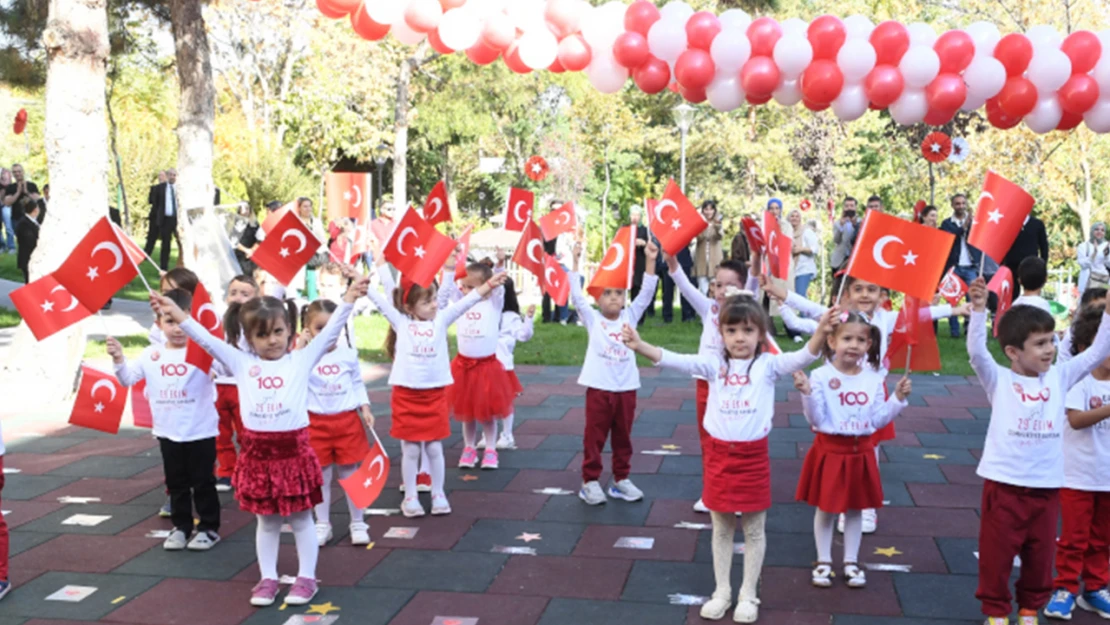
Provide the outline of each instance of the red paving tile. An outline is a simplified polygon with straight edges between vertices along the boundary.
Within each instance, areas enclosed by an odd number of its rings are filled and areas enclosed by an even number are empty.
[[[692,400],[696,399],[696,390],[692,380],[689,387],[657,387],[650,396],[651,399],[660,398],[676,398],[684,400]]]
[[[138,555],[155,547],[160,547],[160,543],[149,539],[114,536],[100,536],[68,534],[59,536],[47,542],[32,548],[12,558],[11,565],[12,569],[25,567],[30,569],[41,568],[53,571],[62,571],[82,573],[106,573],[122,565]]]
[[[977,538],[979,527],[979,516],[974,510],[964,509],[920,508],[908,507],[886,507],[881,512],[882,518],[875,535]]]
[[[36,520],[61,508],[64,504],[56,502],[22,501],[14,500],[3,500],[3,508],[11,512],[3,517],[10,529],[14,529],[29,522]]]
[[[450,501],[453,513],[464,517],[515,520],[530,520],[535,518],[549,498],[545,495],[476,491],[456,491],[451,494]]]
[[[555,471],[532,469],[521,469],[503,491],[510,492],[531,493],[535,490],[551,487],[556,487],[577,492],[581,484],[580,473],[576,470]]]
[[[141,595],[127,602],[106,617],[106,621],[139,625],[166,625],[171,624],[238,625],[257,610],[248,603],[252,583],[242,582],[191,580],[170,578],[160,583]]]
[[[681,410],[685,399],[677,397],[655,397],[654,395],[648,398],[641,398],[637,400],[637,406],[638,410]]]
[[[832,615],[828,613],[760,609],[759,622],[777,625],[829,625],[832,621]],[[732,617],[727,615],[723,621],[711,621],[700,618],[700,607],[691,607],[684,625],[708,625],[712,623],[722,623]]]
[[[606,525],[587,526],[571,556],[596,557],[604,557],[618,559],[681,561],[693,561],[697,534],[688,530],[644,527],[637,527]],[[651,549],[641,549],[619,548],[615,546],[618,540],[625,537],[654,538],[654,543]]]
[[[641,453],[645,448],[637,447],[635,438],[633,441],[634,452],[630,464],[632,474],[650,474],[657,473],[664,457],[657,455],[649,455]],[[579,470],[582,466],[583,454],[579,451],[567,466],[566,470]],[[612,458],[611,453],[605,451],[602,455],[602,465],[605,471],[612,472]],[[653,447],[648,449],[657,449]]]
[[[95,439],[70,447],[64,451],[68,454],[111,456],[133,456],[153,449],[158,446],[158,442],[153,438],[144,437],[140,438],[109,438]]]
[[[488,593],[605,600],[617,600],[620,596],[632,565],[632,560],[546,556],[512,556],[488,589]]]
[[[466,517],[455,511],[450,515],[433,517],[429,515],[418,518],[408,519],[399,515],[387,517],[368,517],[367,522],[371,524],[372,534],[375,544],[373,549],[388,548],[438,550],[450,550],[473,525],[476,519],[472,517]],[[410,539],[385,538],[384,536],[392,527],[413,527],[418,528],[415,538]],[[426,499],[424,502],[426,510],[430,507]],[[454,507],[454,499],[452,495],[452,507]]]
[[[940,465],[941,470],[948,482],[952,484],[973,485],[982,485],[983,479],[976,474],[977,466],[973,465]]]
[[[824,613],[842,613],[881,616],[901,616],[901,610],[890,574],[871,571],[867,574],[867,589],[861,592],[841,584],[834,584],[832,588],[820,589],[811,584],[811,571],[807,568],[764,567],[761,579],[760,596],[762,609],[794,610]]]
[[[921,445],[916,435],[912,432],[896,429],[896,435],[893,440],[885,441],[881,444],[888,445],[892,445],[906,447],[920,447]]]
[[[696,512],[692,509],[694,499],[687,500],[665,499],[657,499],[653,501],[644,526],[665,527],[672,527],[681,522],[710,524],[710,515]],[[694,533],[692,530],[682,530]]]
[[[36,501],[48,502],[55,501],[62,497],[96,497],[100,499],[100,503],[109,504],[123,504],[153,490],[148,482],[125,479],[97,478],[83,478],[36,498]]]
[[[527,597],[507,595],[477,594],[438,592],[420,592],[390,621],[390,625],[428,625],[438,616],[448,616],[477,618],[480,625],[532,625],[538,621],[549,600],[543,597]]]
[[[519,424],[514,429],[516,434],[540,435],[563,434],[569,434],[582,436],[584,427],[584,420],[529,420]]]

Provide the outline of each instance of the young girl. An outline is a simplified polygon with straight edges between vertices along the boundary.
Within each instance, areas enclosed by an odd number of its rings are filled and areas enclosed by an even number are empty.
[[[359,463],[369,454],[370,448],[363,425],[373,426],[369,397],[361,376],[358,353],[350,344],[342,342],[330,349],[313,369],[309,381],[308,401],[310,442],[323,468],[323,500],[316,507],[316,533],[319,546],[324,546],[333,536],[330,515],[333,465],[338,465],[338,479],[345,479],[357,470]],[[305,308],[302,317],[303,332],[297,341],[300,350],[322,332],[337,306],[329,300],[317,300]],[[368,525],[364,522],[363,511],[347,496],[346,500],[350,517],[350,537],[352,545],[367,545],[370,541]]]
[[[446,389],[453,383],[448,357],[447,327],[504,282],[505,274],[498,274],[442,311],[438,309],[435,284],[426,289],[403,278],[401,287],[393,291],[391,300],[372,290],[368,295],[390,324],[386,347],[387,353],[394,362],[390,375],[392,416],[391,436],[402,443],[402,475],[405,485],[405,498],[400,509],[407,518],[423,516],[426,512],[418,498],[416,479],[422,449],[427,452],[432,482],[432,515],[450,514],[451,509],[444,491],[444,461],[441,441],[450,435],[450,429]]]
[[[535,305],[530,305],[522,318],[514,283],[511,278],[507,278],[504,287],[504,307],[500,322],[500,331],[497,348],[497,357],[507,372],[510,380],[512,395],[515,399],[524,390],[514,370],[514,352],[517,342],[528,342],[533,337]],[[509,415],[505,418],[503,431],[496,442],[496,449],[516,449],[516,444],[512,433],[514,417],[514,412],[510,406]]]
[[[283,517],[288,517],[293,530],[300,567],[298,576],[284,601],[290,605],[305,605],[318,593],[315,572],[318,549],[311,508],[322,501],[322,471],[309,441],[307,400],[310,371],[336,342],[351,311],[352,302],[367,291],[368,278],[360,278],[354,281],[324,330],[303,349],[291,353],[294,323],[281,301],[270,297],[254,298],[240,308],[239,321],[251,349],[247,353],[214,338],[205,328],[187,316],[173,301],[153,293],[151,299],[157,311],[174,319],[190,338],[226,366],[238,382],[245,434],[233,481],[240,507],[257,515],[256,549],[262,579],[252,590],[251,605],[272,606],[279,590],[277,563]]]
[[[731,572],[737,511],[744,513],[741,518],[745,539],[744,572],[734,617],[735,622],[752,623],[758,619],[757,589],[766,548],[764,529],[767,509],[771,506],[770,467],[768,440],[774,411],[775,383],[781,378],[805,367],[818,359],[837,312],[835,308],[826,313],[818,330],[802,350],[774,355],[768,352],[765,343],[770,321],[762,307],[750,294],[731,289],[718,315],[723,346],[716,354],[679,355],[643,342],[630,324],[623,328],[623,339],[629,347],[658,365],[676,369],[708,379],[709,393],[704,425],[708,435],[703,445],[703,499],[711,514],[713,528],[712,545],[716,590],[701,610],[702,619],[717,620],[723,618],[731,604]]]
[[[818,559],[812,574],[813,586],[830,587],[833,575],[831,553],[834,527],[839,513],[846,515],[844,538],[844,574],[848,587],[861,589],[866,583],[864,572],[858,567],[858,555],[862,534],[862,509],[882,507],[882,488],[871,435],[890,422],[905,405],[912,384],[904,376],[889,399],[885,400],[884,382],[886,371],[880,368],[878,329],[857,313],[843,312],[839,318],[839,323],[824,347],[826,364],[816,370],[808,381],[803,371],[794,372],[796,385],[802,393],[805,417],[816,433],[816,439],[806,455],[796,492],[796,499],[815,506],[814,531]]]
[[[233,437],[241,437],[242,425],[238,395],[238,390],[234,376],[218,361],[212,363],[212,371],[216,385],[216,409],[219,415],[219,433],[216,443],[217,471],[216,489],[221,492],[231,491],[231,479],[234,473],[237,452]],[[232,279],[227,288],[225,299],[229,311],[225,312],[225,339],[228,338],[228,327],[234,325],[228,323],[226,317],[230,316],[237,319],[239,306],[259,295],[258,285],[252,277],[247,275],[238,275]],[[238,336],[234,344],[240,349],[246,349],[247,345],[243,336]]]

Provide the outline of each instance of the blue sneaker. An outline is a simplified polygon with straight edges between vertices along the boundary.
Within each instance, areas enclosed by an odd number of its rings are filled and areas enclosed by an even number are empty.
[[[1079,597],[1077,602],[1080,608],[1088,611],[1095,612],[1101,617],[1105,619],[1110,619],[1110,589],[1103,588],[1096,591],[1085,592]]]
[[[0,599],[3,599],[10,591],[12,587],[10,581],[0,581]]]
[[[1044,609],[1044,613],[1046,617],[1063,620],[1071,620],[1077,597],[1065,589],[1060,588],[1055,591],[1046,607]]]

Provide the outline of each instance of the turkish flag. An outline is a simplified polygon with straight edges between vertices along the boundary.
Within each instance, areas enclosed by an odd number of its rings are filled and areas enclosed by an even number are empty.
[[[429,223],[433,225],[440,223],[453,221],[452,220],[445,183],[442,179],[433,188],[431,192],[426,199],[423,208],[423,215],[425,220]]]
[[[325,191],[327,202],[327,217],[329,221],[347,218],[355,218],[363,223],[368,218],[369,206],[371,199],[370,187],[371,183],[371,177],[370,173],[348,172],[327,172],[325,179]]]
[[[58,269],[53,274],[54,279],[66,289],[83,305],[90,311],[99,311],[122,288],[138,275],[138,268],[125,251],[126,247],[108,217],[102,217],[77,245]]]
[[[967,292],[968,288],[967,284],[958,276],[954,272],[954,266],[943,276],[938,288],[938,293],[952,306],[956,306]]]
[[[952,234],[939,229],[917,224],[877,211],[868,211],[860,230],[857,241],[848,265],[847,274],[927,301],[932,298],[944,269],[954,238]]]
[[[198,283],[192,299],[191,310],[191,317],[218,340],[224,340],[224,335],[221,320],[212,302],[209,294],[202,283]],[[187,345],[185,362],[193,365],[206,373],[210,372],[213,357],[190,339]]]
[[[636,227],[630,225],[619,229],[596,271],[587,289],[588,293],[597,300],[606,289],[616,289],[629,290],[632,285],[632,275],[636,249]]]
[[[257,265],[272,275],[283,285],[288,285],[301,268],[314,256],[322,244],[292,211],[285,213],[273,227],[272,231],[258,247],[251,258]]]
[[[792,238],[786,236],[779,230],[771,230],[770,237],[767,248],[769,269],[772,275],[777,278],[784,280],[788,279],[790,268],[790,261],[792,257],[792,248],[793,242]]]
[[[757,223],[749,217],[744,217],[741,221],[743,232],[749,245],[750,251],[752,256],[757,256],[763,253],[765,245],[765,240],[762,231]]]
[[[504,223],[504,229],[519,232],[523,231],[531,217],[534,207],[534,193],[516,188],[510,188],[506,204],[506,209]]]
[[[540,282],[542,288],[558,306],[565,306],[569,296],[569,277],[553,256],[544,255],[544,265],[543,278]]]
[[[260,226],[264,233],[268,235],[287,213],[294,212],[296,201],[291,201],[280,208],[270,212]]]
[[[467,274],[467,270],[470,242],[470,235],[474,225],[468,225],[457,240],[457,246],[459,250],[456,255],[454,279],[459,280],[465,278]]]
[[[887,350],[887,369],[905,367],[907,348],[913,347],[910,357],[910,370],[915,371],[939,371],[941,367],[939,348],[927,305],[917,298],[907,296],[899,313]]]
[[[535,223],[530,221],[523,231],[513,256],[512,260],[523,268],[532,273],[542,282],[545,267],[544,262],[545,253],[543,247],[543,237],[540,229]]]
[[[456,245],[455,241],[439,232],[435,227],[428,223],[414,210],[407,210],[398,221],[383,250],[384,258],[415,283],[426,289],[430,286],[450,255],[454,252]]]
[[[379,442],[375,440],[371,451],[356,471],[346,478],[339,480],[340,485],[357,507],[364,509],[372,504],[380,495],[387,481],[391,465],[389,458]]]
[[[989,291],[994,292],[998,297],[998,302],[993,329],[994,336],[997,336],[999,322],[1012,305],[1014,289],[1014,281],[1011,270],[1004,266],[1000,266],[987,286]]]
[[[118,236],[124,245],[124,249],[137,269],[146,258],[144,250],[125,233],[120,227],[113,223],[113,226]]]
[[[134,427],[151,428],[153,424],[152,417],[152,413],[149,402],[145,394],[146,384],[146,380],[141,380],[130,387],[131,408]]]
[[[918,200],[915,204],[913,208],[913,222],[919,222],[921,214],[927,205],[924,200]]]
[[[649,223],[652,231],[658,240],[663,251],[670,256],[674,256],[691,242],[699,234],[706,229],[707,223],[702,215],[684,195],[674,181],[670,180],[665,189],[663,197],[649,211]]]
[[[577,219],[574,202],[567,202],[562,207],[550,212],[539,220],[539,224],[544,240],[549,241],[554,239],[560,234],[574,232],[577,227]]]
[[[985,253],[997,262],[1001,263],[1021,230],[1035,203],[1034,198],[1020,186],[988,170],[967,241],[968,245],[972,245]]]
[[[82,364],[82,376],[76,399],[68,422],[73,425],[97,430],[112,434],[118,433],[127,398],[127,392],[119,383],[114,375],[103,372]]]
[[[42,340],[90,316],[92,313],[50,275],[45,275],[37,280],[17,289],[10,294],[12,302],[37,340]]]

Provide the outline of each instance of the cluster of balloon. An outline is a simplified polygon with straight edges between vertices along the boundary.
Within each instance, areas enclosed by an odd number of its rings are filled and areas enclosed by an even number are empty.
[[[475,63],[485,65],[500,59],[516,73],[538,70],[586,72],[591,84],[602,93],[616,93],[631,79],[645,93],[654,94],[670,88],[692,103],[707,102],[721,112],[774,100],[785,107],[801,103],[814,112],[830,108],[841,121],[855,120],[871,109],[887,109],[898,123],[942,125],[960,110],[973,111],[984,107],[992,125],[1008,129],[1022,122],[1036,133],[1071,129],[1083,122],[1096,133],[1110,132],[1110,52],[1110,30],[1097,34],[1080,29],[1063,38],[1050,26],[1034,26],[1025,33],[1002,35],[994,24],[983,21],[938,34],[929,24],[886,21],[876,25],[863,15],[840,18],[825,14],[808,23],[795,17],[780,22],[732,8],[719,14],[694,10],[682,0],[672,0],[659,9],[651,0],[613,1],[595,7],[585,0],[316,0],[322,14],[335,18],[348,16],[355,31],[365,39],[378,40],[390,33],[409,46],[426,39],[443,55],[462,50]]]

